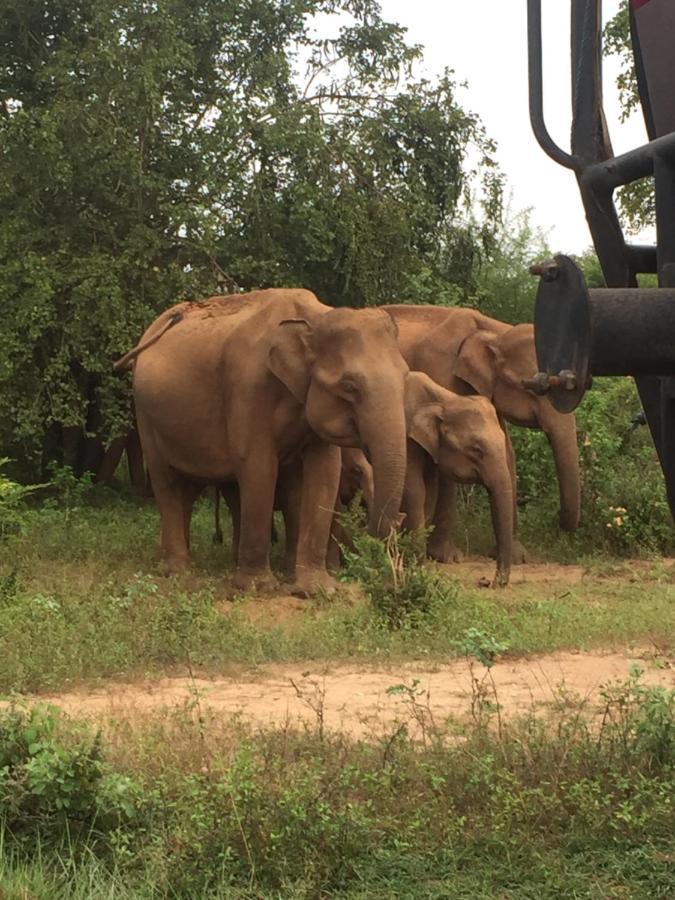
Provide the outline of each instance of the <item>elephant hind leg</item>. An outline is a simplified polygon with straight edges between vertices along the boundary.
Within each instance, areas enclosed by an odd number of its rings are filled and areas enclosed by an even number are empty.
[[[191,485],[165,462],[155,448],[150,429],[143,428],[139,420],[139,426],[144,453],[146,457],[161,522],[161,532],[160,543],[163,566],[168,573],[174,573],[187,567],[190,562],[189,546],[186,534],[186,492]]]
[[[194,503],[201,491],[201,487],[183,479],[181,486],[181,495],[183,515],[183,527],[185,542],[189,552],[190,546],[190,527]]]
[[[189,544],[187,539],[188,517],[184,495],[184,485],[179,477],[170,472],[168,467],[150,467],[156,500],[161,520],[161,552],[166,570],[172,574],[188,566],[190,562]]]
[[[232,527],[232,538],[231,551],[232,561],[235,566],[238,564],[240,525],[240,501],[238,484],[231,482],[229,483],[224,483],[220,485],[220,493],[224,500],[228,508],[230,515]]]

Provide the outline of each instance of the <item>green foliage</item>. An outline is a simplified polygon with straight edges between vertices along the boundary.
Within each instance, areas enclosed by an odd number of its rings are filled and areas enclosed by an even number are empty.
[[[100,830],[110,829],[133,817],[139,804],[139,796],[133,781],[120,773],[114,773],[102,759],[99,735],[74,734],[72,739],[65,742],[59,728],[58,711],[53,707],[37,706],[27,711],[14,707],[0,711],[0,818],[3,829],[9,829],[15,839],[23,840],[27,835],[70,833],[82,831],[91,838]]]
[[[632,427],[632,422],[642,408],[632,377],[620,378],[597,378],[576,412],[582,484],[582,515],[580,527],[570,547],[578,553],[607,552],[627,556],[649,553],[670,554],[674,546],[672,520],[666,499],[662,472],[647,426]],[[522,531],[528,543],[541,544],[544,534],[552,540],[558,539],[557,513],[558,503],[554,462],[544,434],[533,430],[510,428],[516,454]],[[476,500],[472,499],[469,515],[476,506]]]
[[[629,9],[627,0],[622,0],[619,11],[607,24],[604,31],[604,54],[618,56],[621,68],[616,80],[622,109],[621,120],[625,121],[630,115],[641,110],[635,66],[630,34]],[[655,202],[653,178],[648,177],[621,188],[618,193],[623,218],[630,232],[637,233],[643,228],[652,226],[655,221]]]
[[[498,229],[488,255],[482,261],[474,295],[470,302],[483,313],[502,321],[514,324],[532,321],[538,280],[529,274],[529,267],[535,262],[550,258],[551,254],[544,234],[531,224],[529,210],[514,212],[507,206],[502,223]]]
[[[466,630],[459,640],[454,643],[460,653],[468,657],[474,657],[485,667],[489,669],[493,666],[497,656],[504,653],[508,648],[508,644],[497,640],[492,636],[477,628],[473,627]]]
[[[43,0],[6,3],[0,15],[0,212],[0,300],[5,318],[0,341],[0,442],[37,473],[44,462],[57,458],[62,429],[77,427],[104,437],[124,432],[129,423],[128,384],[111,373],[111,360],[132,346],[154,316],[172,302],[210,292],[267,286],[306,286],[332,304],[362,305],[394,300],[457,300],[471,289],[475,264],[499,217],[501,178],[480,121],[459,106],[450,72],[433,82],[416,77],[419,48],[406,44],[404,28],[383,20],[376,0],[205,0],[199,3],[80,0],[66,11]],[[485,208],[481,225],[466,212],[475,205]]]
[[[343,547],[345,563],[342,577],[346,580],[357,580],[376,611],[382,616],[391,628],[414,627],[437,604],[455,600],[457,596],[456,587],[422,562],[426,540],[426,533],[392,533],[386,542],[369,536],[364,530],[358,505],[352,504],[352,509],[342,516],[342,523],[350,538],[350,547]]]
[[[4,466],[10,461],[6,458],[0,458],[0,541],[15,533],[20,529],[22,521],[21,511],[28,496],[35,490],[36,486],[18,484],[1,471]]]
[[[673,695],[644,688],[635,672],[625,684],[606,685],[602,717],[590,720],[568,706],[548,720],[532,716],[503,724],[499,731],[468,723],[458,730],[433,722],[427,700],[427,741],[415,740],[426,701],[418,686],[394,685],[389,692],[411,696],[406,716],[367,742],[316,727],[252,730],[188,706],[170,716],[149,719],[128,738],[129,722],[108,725],[112,739],[103,739],[77,723],[59,722],[50,711],[1,713],[0,874],[4,888],[10,872],[57,883],[58,873],[49,867],[50,852],[57,850],[72,889],[91,878],[94,898],[106,878],[123,896],[192,897],[432,896],[557,898],[573,892],[577,897],[669,896],[673,885],[671,868],[673,747],[662,736],[673,727]],[[30,766],[44,754],[47,760],[34,780]],[[55,800],[76,798],[78,806],[58,807]]]

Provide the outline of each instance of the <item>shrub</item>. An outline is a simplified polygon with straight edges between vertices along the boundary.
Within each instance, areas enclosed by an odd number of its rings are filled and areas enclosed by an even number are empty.
[[[6,458],[0,458],[0,541],[7,538],[10,534],[14,534],[21,530],[23,520],[22,511],[26,498],[38,487],[34,485],[22,485],[12,480],[1,471],[10,460]]]
[[[342,577],[347,580],[358,580],[374,608],[386,621],[391,628],[415,627],[435,604],[457,598],[457,587],[429,566],[423,563],[426,533],[392,533],[386,541],[375,539],[364,531],[362,514],[357,505],[352,504],[351,509],[342,515],[342,523],[350,539],[350,547],[343,546],[345,561]]]

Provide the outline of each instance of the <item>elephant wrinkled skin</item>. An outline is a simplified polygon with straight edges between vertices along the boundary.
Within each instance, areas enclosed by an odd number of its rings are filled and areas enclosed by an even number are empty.
[[[404,384],[408,369],[397,346],[395,325],[382,310],[330,309],[308,291],[272,289],[178,305],[158,317],[135,348],[121,360],[118,368],[134,361],[134,396],[140,436],[161,517],[161,549],[168,570],[175,571],[189,563],[189,525],[193,501],[204,484],[238,483],[241,510],[236,583],[241,590],[271,579],[269,564],[270,530],[279,466],[296,472],[299,509],[295,591],[306,594],[333,583],[325,568],[325,557],[340,473],[340,446],[367,448],[374,472],[374,500],[368,528],[375,535],[386,535],[397,518],[405,474],[406,446]]]

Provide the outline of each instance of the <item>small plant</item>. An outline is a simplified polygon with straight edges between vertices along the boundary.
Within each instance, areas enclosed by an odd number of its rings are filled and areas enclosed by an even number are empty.
[[[6,458],[0,458],[0,541],[4,540],[10,535],[20,531],[23,523],[23,509],[26,498],[34,491],[38,489],[39,485],[22,485],[12,480],[6,475],[1,470],[10,460]]]
[[[112,770],[103,760],[100,734],[83,731],[70,735],[66,741],[60,731],[60,718],[57,710],[50,706],[37,706],[28,711],[12,708],[0,713],[0,821],[17,833],[33,829],[44,832],[108,826],[116,827],[122,819],[132,817],[135,813],[138,792],[133,779]]]
[[[464,631],[462,637],[453,643],[457,650],[458,654],[477,659],[486,669],[491,669],[498,655],[502,654],[508,650],[508,643],[498,641],[491,635],[479,629],[473,627]]]
[[[496,715],[500,736],[502,732],[502,723],[496,686],[491,671],[497,656],[508,650],[508,643],[498,641],[491,635],[473,627],[466,630],[460,639],[454,642],[457,651],[468,659],[472,685],[471,709],[472,717],[477,727],[484,728],[488,725]],[[484,671],[480,677],[475,673],[474,658],[484,667]]]
[[[405,703],[413,720],[417,726],[422,742],[426,747],[432,737],[441,738],[430,704],[430,691],[420,686],[420,679],[414,678],[409,685],[404,683],[392,685],[385,692],[390,696],[401,696]]]
[[[424,557],[425,533],[403,533],[392,532],[386,541],[380,541],[354,528],[353,522],[345,517],[343,524],[351,538],[353,549],[343,547],[345,562],[343,577],[359,581],[374,607],[385,619],[391,628],[412,627],[419,624],[422,617],[429,612],[434,604],[456,598],[456,587],[432,568],[419,561]]]
[[[70,520],[71,513],[85,505],[87,499],[91,494],[93,486],[93,475],[88,471],[78,478],[69,466],[62,466],[54,463],[49,467],[50,479],[47,486],[50,490],[52,496],[45,505],[59,508],[64,510],[66,523]]]

